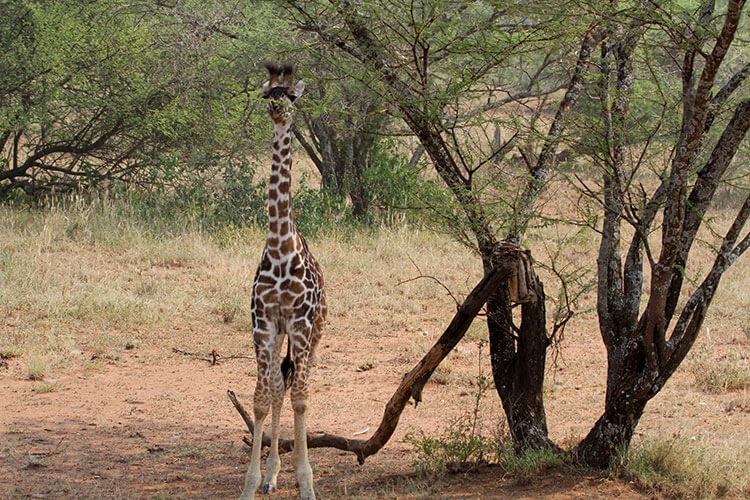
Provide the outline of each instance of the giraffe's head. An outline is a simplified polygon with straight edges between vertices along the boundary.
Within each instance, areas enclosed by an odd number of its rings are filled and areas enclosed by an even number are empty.
[[[301,79],[293,86],[294,67],[287,63],[280,67],[267,62],[266,67],[269,73],[269,80],[263,84],[262,91],[262,97],[269,100],[267,107],[269,113],[274,122],[278,122],[283,121],[291,117],[291,111],[295,100],[301,96],[304,90],[304,83]]]

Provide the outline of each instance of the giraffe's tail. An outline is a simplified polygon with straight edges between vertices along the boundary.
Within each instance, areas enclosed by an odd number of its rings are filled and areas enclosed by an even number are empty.
[[[287,352],[286,357],[282,360],[281,365],[281,370],[285,385],[285,389],[289,389],[291,385],[295,369],[294,368],[294,364],[291,359],[290,348],[289,344],[287,344]]]

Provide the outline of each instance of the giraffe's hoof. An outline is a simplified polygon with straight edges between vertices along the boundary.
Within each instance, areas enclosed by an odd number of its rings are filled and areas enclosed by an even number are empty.
[[[272,484],[268,483],[269,484],[264,484],[262,487],[262,492],[263,494],[267,494],[272,493],[276,491],[276,487]]]

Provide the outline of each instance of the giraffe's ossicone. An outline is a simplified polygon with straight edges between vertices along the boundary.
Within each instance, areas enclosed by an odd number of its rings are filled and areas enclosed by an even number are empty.
[[[308,376],[314,352],[320,338],[327,311],[326,300],[321,269],[309,250],[306,241],[297,229],[291,204],[291,126],[294,101],[303,93],[304,85],[302,81],[293,86],[293,68],[289,65],[279,67],[268,64],[269,80],[263,86],[263,97],[268,99],[268,111],[274,127],[272,169],[269,185],[268,212],[269,223],[267,240],[254,281],[252,292],[253,337],[258,369],[258,375],[254,398],[255,429],[250,464],[246,475],[241,500],[253,499],[261,483],[261,447],[264,422],[271,408],[271,444],[262,488],[265,493],[275,490],[280,466],[278,447],[280,413],[286,388],[290,388],[290,397],[294,413],[295,440],[293,458],[301,499],[315,500],[312,472],[308,458],[306,439],[306,415],[308,396]],[[287,353],[283,363],[281,357],[283,341],[287,338]]]

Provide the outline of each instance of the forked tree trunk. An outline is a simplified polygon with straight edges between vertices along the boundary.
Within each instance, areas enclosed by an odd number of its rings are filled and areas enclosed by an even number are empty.
[[[598,260],[598,282],[597,309],[602,337],[608,353],[608,369],[605,411],[575,451],[577,462],[590,467],[606,468],[627,449],[647,402],[659,392],[692,348],[723,274],[750,246],[750,234],[742,237],[745,225],[750,216],[750,194],[746,199],[721,243],[713,266],[697,289],[691,293],[674,322],[689,253],[717,187],[750,127],[750,99],[739,103],[696,181],[690,186],[689,178],[699,151],[713,120],[710,115],[737,86],[735,82],[744,74],[744,69],[717,93],[712,91],[718,71],[737,30],[745,0],[729,0],[720,33],[702,68],[693,64],[705,41],[695,40],[696,27],[715,19],[715,2],[703,2],[694,26],[685,30],[686,51],[681,70],[683,74],[683,121],[668,176],[630,220],[636,227],[623,264],[620,225],[627,215],[625,200],[631,198],[626,180],[633,177],[624,147],[628,123],[628,110],[633,81],[632,57],[644,27],[640,22],[615,31],[626,35],[604,46],[602,53],[601,96],[604,116],[612,116],[605,124],[606,142],[610,147],[604,177],[604,216]],[[648,262],[651,267],[650,292],[645,309],[641,313],[641,299],[644,288],[643,253],[649,247],[644,238],[652,232],[652,225],[661,208],[662,212],[660,254],[648,252]],[[616,74],[614,93],[610,91],[610,79]],[[616,73],[609,71],[609,62],[615,62]]]
[[[494,382],[508,420],[509,429],[516,448],[558,448],[549,438],[543,399],[543,387],[545,371],[546,351],[551,342],[546,332],[545,299],[543,288],[540,282],[535,281],[534,291],[536,300],[521,304],[521,324],[517,329],[513,323],[510,295],[507,286],[501,288],[490,297],[487,306],[491,363]],[[496,255],[495,267],[501,265]]]
[[[512,438],[517,448],[559,449],[549,438],[543,401],[543,388],[546,359],[546,350],[552,343],[546,332],[545,297],[541,282],[535,281],[536,302],[525,302],[521,306],[521,323],[517,330],[512,321],[512,310],[507,287],[492,296],[488,302],[488,325],[493,378],[507,417]],[[516,219],[505,238],[512,243],[521,243],[528,224],[533,218],[533,204],[554,166],[559,139],[565,128],[566,119],[580,97],[590,56],[604,35],[597,31],[588,33],[583,37],[574,72],[548,132],[539,157],[529,172],[529,179],[521,196]],[[492,267],[498,266],[501,256],[493,247]],[[485,250],[481,249],[485,263],[488,259]]]

